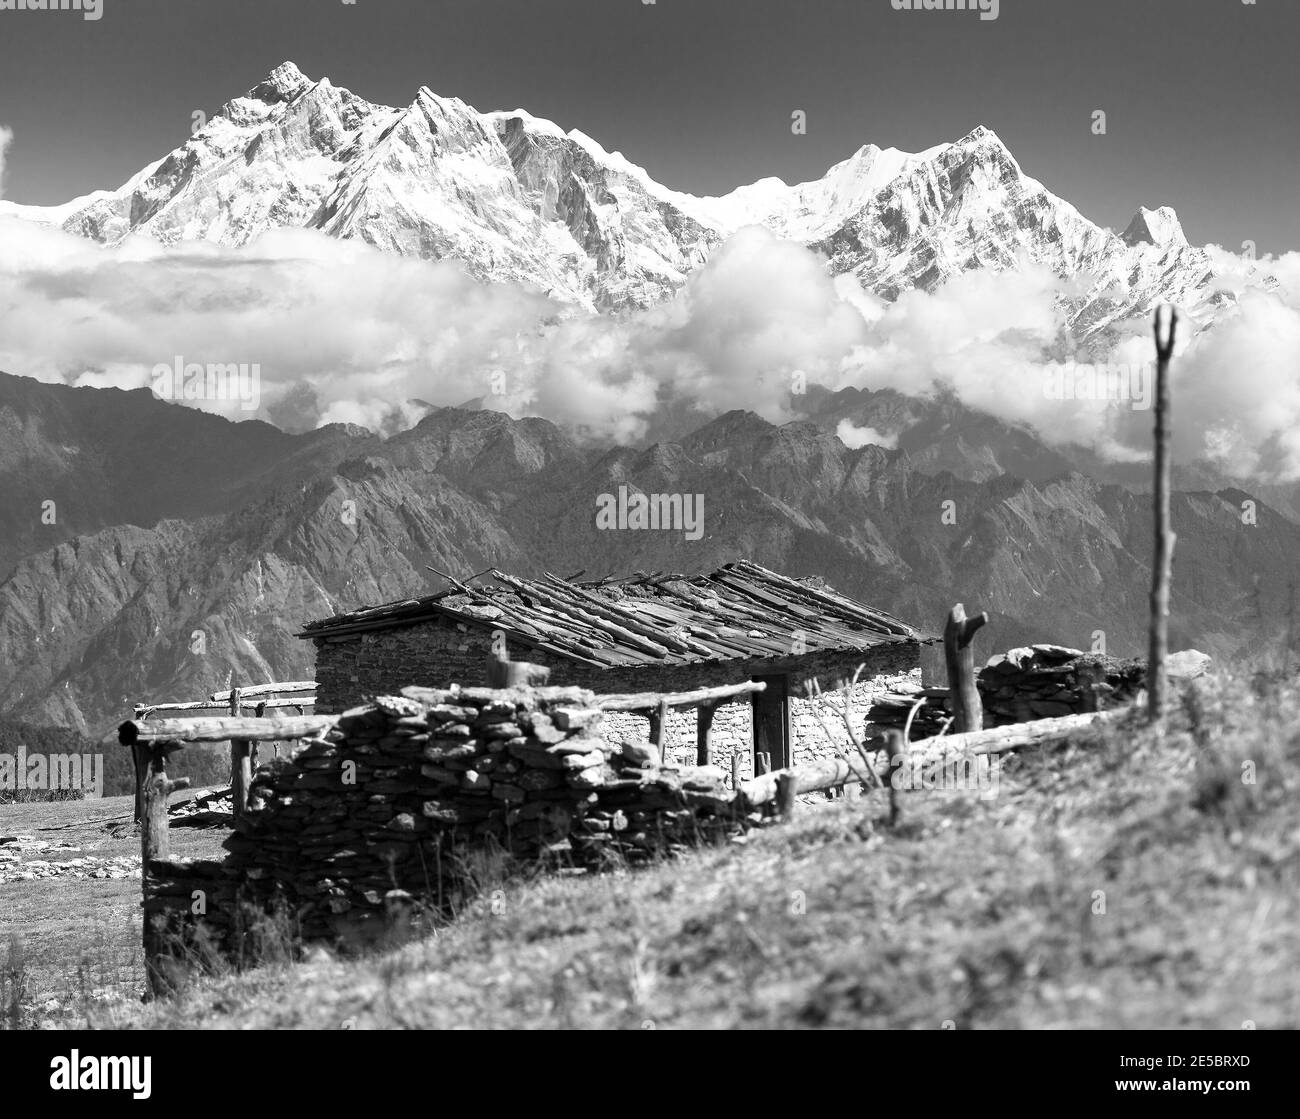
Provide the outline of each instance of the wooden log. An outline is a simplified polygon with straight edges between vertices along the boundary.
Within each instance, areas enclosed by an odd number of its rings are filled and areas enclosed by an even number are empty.
[[[136,704],[134,711],[136,720],[157,714],[208,711],[218,711],[228,714],[230,705],[228,700],[223,701],[200,701],[180,703],[150,704]],[[296,698],[285,698],[261,700],[257,706],[269,709],[315,706],[315,695]]]
[[[741,772],[741,765],[740,756],[738,751],[733,751],[731,758],[732,789],[736,790],[740,788],[741,782],[740,776]]]
[[[120,725],[118,733],[119,742],[124,745],[162,741],[191,742],[220,742],[238,738],[254,741],[273,741],[322,736],[336,724],[337,716],[325,714],[278,719],[222,718],[169,719],[137,722],[129,721]]]
[[[1167,691],[1166,659],[1168,650],[1168,624],[1172,558],[1176,538],[1171,528],[1170,388],[1169,373],[1176,337],[1178,318],[1176,311],[1170,308],[1168,334],[1162,338],[1161,317],[1157,311],[1154,327],[1157,356],[1154,439],[1154,544],[1150,606],[1149,650],[1147,676],[1148,716],[1152,723],[1162,725],[1165,715]]]
[[[703,766],[712,765],[711,729],[715,710],[714,704],[704,704],[697,708],[697,765]]]
[[[654,639],[643,636],[624,624],[629,619],[619,618],[606,608],[588,603],[578,604],[544,592],[534,585],[525,583],[499,572],[494,572],[494,577],[505,584],[530,597],[535,598],[570,618],[574,618],[595,629],[618,637],[620,641],[656,659],[661,659],[679,643],[663,641],[662,635],[656,634]]]
[[[996,754],[1015,749],[1033,747],[1059,740],[1092,727],[1118,721],[1129,714],[1130,709],[1125,707],[1094,714],[1064,716],[969,733],[936,737],[911,743],[908,753],[921,762],[956,755]],[[874,782],[875,778],[864,759],[854,756],[816,761],[787,771],[794,774],[797,793],[813,792],[840,786],[851,781]],[[740,786],[739,790],[749,808],[760,806],[775,800],[779,773],[763,773]]]
[[[978,690],[971,643],[975,633],[989,620],[985,612],[968,619],[963,604],[958,603],[951,611],[944,630],[944,650],[949,679],[949,687],[956,716],[955,727],[958,732],[968,733],[982,730],[982,707]]]
[[[316,681],[297,681],[273,683],[233,689],[241,694],[242,698],[248,698],[282,692],[313,691],[317,689]],[[208,699],[217,703],[228,704],[232,697],[232,691],[229,690],[212,694]]]
[[[665,702],[669,708],[681,708],[699,706],[705,703],[715,703],[765,690],[767,684],[760,682],[745,682],[737,684],[713,687],[675,693],[661,693],[657,692],[609,694],[596,696],[598,706],[604,711],[655,712]]]

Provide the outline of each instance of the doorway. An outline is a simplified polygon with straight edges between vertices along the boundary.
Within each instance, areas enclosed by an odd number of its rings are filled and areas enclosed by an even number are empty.
[[[788,689],[788,677],[784,675],[753,676],[753,681],[765,683],[765,691],[753,693],[751,700],[752,730],[755,774],[759,772],[758,755],[764,753],[769,754],[771,770],[787,768],[792,764],[790,716]]]

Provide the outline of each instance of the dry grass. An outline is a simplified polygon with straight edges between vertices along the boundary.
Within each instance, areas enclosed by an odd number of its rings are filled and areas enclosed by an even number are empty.
[[[1300,691],[1269,684],[1253,693],[1212,684],[1185,700],[1162,741],[1144,729],[1117,727],[1067,746],[1007,760],[997,796],[983,801],[974,793],[912,793],[903,795],[903,824],[890,830],[883,796],[828,803],[729,848],[702,851],[670,864],[585,878],[507,877],[505,866],[484,864],[481,895],[453,924],[405,947],[342,961],[317,948],[303,961],[192,982],[177,999],[152,1005],[102,1001],[79,1007],[80,1018],[92,1026],[316,1028],[680,1028],[684,1027],[1127,1028],[1295,1028],[1300,1015]]]

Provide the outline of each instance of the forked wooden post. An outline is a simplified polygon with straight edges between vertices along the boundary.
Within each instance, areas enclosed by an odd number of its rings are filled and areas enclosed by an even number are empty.
[[[1170,307],[1167,336],[1162,334],[1161,314],[1156,313],[1154,327],[1157,356],[1154,441],[1154,548],[1150,602],[1149,656],[1147,673],[1148,717],[1153,724],[1162,724],[1165,713],[1167,689],[1166,660],[1168,648],[1168,622],[1172,559],[1176,537],[1171,528],[1170,384],[1169,371],[1174,349],[1178,319],[1176,311]]]
[[[970,618],[966,617],[964,605],[959,603],[951,610],[943,635],[945,658],[949,679],[949,687],[955,715],[954,730],[960,734],[982,730],[982,706],[978,691],[971,642],[975,634],[989,619],[985,612]]]

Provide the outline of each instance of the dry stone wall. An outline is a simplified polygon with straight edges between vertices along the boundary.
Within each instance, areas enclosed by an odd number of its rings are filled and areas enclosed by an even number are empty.
[[[147,869],[146,921],[174,922],[183,942],[211,942],[223,955],[238,957],[254,932],[249,915],[284,908],[301,938],[345,942],[372,929],[450,912],[475,885],[474,861],[488,851],[587,870],[619,859],[633,863],[698,844],[723,840],[757,821],[742,811],[721,770],[658,765],[649,744],[609,732],[591,691],[570,687],[507,689],[410,687],[344,713],[327,737],[259,768],[251,785],[249,810],[226,843],[225,862],[155,862]]]
[[[1054,645],[1042,644],[1014,649],[991,658],[978,674],[977,683],[987,727],[993,727],[1100,710],[1132,699],[1143,685],[1146,667],[1142,661],[1124,661]],[[876,727],[902,727],[917,701],[924,701],[913,718],[910,737],[914,740],[940,733],[952,714],[948,688],[924,688],[909,680],[876,697],[867,713],[868,723]]]

